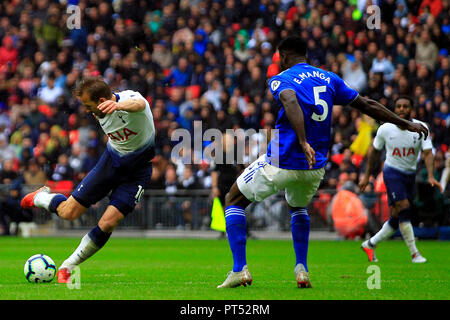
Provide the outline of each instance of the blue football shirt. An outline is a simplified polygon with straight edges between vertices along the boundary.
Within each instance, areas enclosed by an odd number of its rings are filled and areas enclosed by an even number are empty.
[[[269,87],[273,96],[281,108],[278,115],[275,127],[277,130],[268,147],[266,160],[273,165],[284,169],[307,170],[309,166],[294,130],[287,117],[279,96],[282,91],[288,89],[295,91],[298,102],[303,111],[306,136],[307,141],[315,151],[316,163],[312,169],[319,169],[326,165],[328,149],[330,145],[331,119],[333,104],[346,105],[352,102],[357,96],[358,92],[346,85],[344,81],[334,73],[317,68],[305,63],[300,63],[269,79]]]

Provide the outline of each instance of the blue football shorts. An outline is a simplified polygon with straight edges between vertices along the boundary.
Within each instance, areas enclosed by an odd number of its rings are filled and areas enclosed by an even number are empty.
[[[101,157],[96,165],[80,183],[74,191],[72,195],[80,204],[87,208],[109,195],[110,200],[109,204],[115,207],[125,216],[134,210],[135,205],[139,202],[145,189],[149,187],[152,171],[152,164],[149,160],[137,162],[133,165],[123,166],[114,165],[113,158],[107,149]]]

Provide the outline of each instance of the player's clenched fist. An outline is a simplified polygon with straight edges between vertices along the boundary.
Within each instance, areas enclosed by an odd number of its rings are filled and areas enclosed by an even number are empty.
[[[117,102],[111,100],[107,100],[99,105],[98,108],[98,109],[104,113],[109,114],[113,113],[115,110],[119,110],[119,107]]]

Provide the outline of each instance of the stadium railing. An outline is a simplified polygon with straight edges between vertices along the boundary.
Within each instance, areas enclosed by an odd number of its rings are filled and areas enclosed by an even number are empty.
[[[118,229],[141,230],[155,229],[160,230],[210,230],[212,202],[210,190],[180,190],[170,194],[163,190],[147,190],[133,212],[126,217],[119,225]],[[290,231],[290,215],[282,191],[259,203],[252,203],[246,210],[247,221],[251,230],[266,231]],[[60,230],[79,229],[90,228],[96,224],[108,205],[108,197],[89,208],[85,214],[75,221],[66,221],[41,209],[33,209],[33,221],[39,226],[53,228]],[[334,227],[331,217],[330,202],[337,191],[331,190],[320,190],[308,206],[312,230],[332,231]],[[378,229],[388,217],[388,210],[385,195],[372,193],[360,198],[365,206],[369,213],[368,226],[372,229]],[[0,202],[8,196],[10,185],[0,185]],[[24,185],[22,194],[35,190],[40,186]],[[53,193],[59,190],[52,190]]]

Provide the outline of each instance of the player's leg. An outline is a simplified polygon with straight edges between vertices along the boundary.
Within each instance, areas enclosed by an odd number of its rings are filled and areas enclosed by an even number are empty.
[[[81,263],[89,258],[103,247],[109,239],[113,231],[124,216],[116,207],[109,205],[97,225],[83,237],[79,245],[71,255],[63,262],[58,271],[57,278],[58,283],[65,283],[70,282],[70,275],[73,269]]]
[[[233,257],[233,268],[224,283],[217,287],[221,288],[238,287],[236,286],[251,284],[252,280],[251,276],[247,269],[246,252],[246,219],[244,211],[247,206],[253,201],[261,201],[278,190],[271,180],[266,177],[275,173],[276,168],[269,165],[265,160],[265,154],[247,167],[230,189],[225,198],[225,210],[226,230],[230,247]]]
[[[400,232],[409,250],[412,257],[412,263],[423,263],[427,261],[420,253],[416,246],[414,233],[412,225],[410,220],[412,212],[409,199],[404,199],[406,200],[399,201],[394,204],[397,212],[398,212],[399,226]]]
[[[369,261],[373,262],[377,262],[378,260],[375,254],[374,248],[376,248],[377,244],[389,238],[396,232],[399,227],[399,220],[397,211],[395,206],[390,205],[391,213],[391,218],[385,222],[380,230],[373,236],[367,240],[362,243],[361,247],[368,257]]]
[[[311,288],[311,285],[308,272],[307,260],[307,256],[309,244],[310,220],[306,207],[316,193],[325,172],[323,168],[316,170],[301,170],[297,171],[287,170],[283,170],[283,174],[290,175],[295,175],[295,182],[287,185],[285,191],[285,195],[291,217],[291,229],[296,260],[295,265],[294,272],[296,276],[297,284],[298,288]]]
[[[117,171],[116,186],[111,183],[112,191],[110,195],[110,204],[97,225],[87,234],[83,238],[79,246],[67,260],[60,267],[58,273],[58,282],[63,282],[68,281],[71,270],[77,265],[91,256],[96,252],[101,249],[108,240],[112,232],[123,218],[134,210],[135,205],[139,202],[145,189],[148,188],[152,172],[151,162],[135,167],[132,171]]]
[[[398,201],[402,201],[407,199],[406,187],[403,175],[389,167],[385,166],[383,172],[383,177],[386,188],[386,192],[388,197],[388,203],[391,209],[391,218],[383,224],[382,228],[372,237],[362,243],[361,248],[366,254],[370,262],[377,262],[378,260],[375,254],[375,249],[378,244],[383,241],[390,238],[396,231],[399,227],[398,209],[394,204]]]
[[[243,271],[241,270],[246,264],[245,248],[246,244],[246,219],[244,211],[247,206],[251,203],[240,191],[236,182],[235,182],[230,189],[225,198],[225,208],[226,230],[231,250],[233,254],[233,272]]]
[[[74,220],[81,216],[87,209],[86,207],[82,205],[71,195],[68,199],[65,195],[57,193],[51,193],[50,188],[46,187],[42,187],[36,191],[28,194],[22,199],[21,204],[21,208],[43,208],[49,212],[57,214],[60,217],[66,220]]]
[[[235,181],[225,197],[225,209],[226,231],[230,248],[233,256],[233,268],[231,272],[229,272],[227,279],[220,285],[216,288],[227,288],[236,287],[241,285],[245,286],[252,283],[252,277],[247,267],[246,254],[246,231],[247,225],[244,209],[251,203],[240,191]]]

